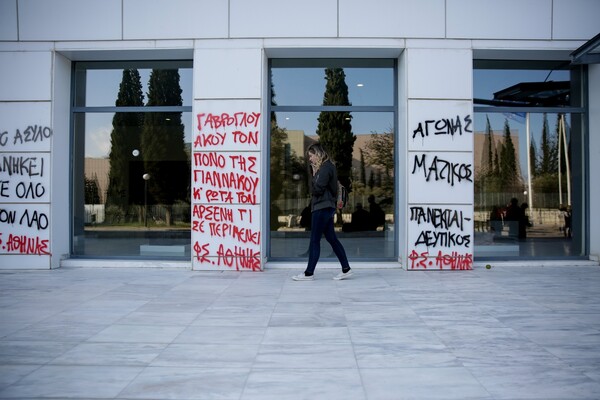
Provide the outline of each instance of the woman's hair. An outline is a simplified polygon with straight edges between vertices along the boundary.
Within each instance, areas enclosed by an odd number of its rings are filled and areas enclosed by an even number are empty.
[[[325,149],[323,147],[319,142],[316,142],[308,147],[307,152],[307,154],[312,154],[316,155],[317,160],[315,166],[315,170],[318,170],[325,161],[329,160],[329,156]]]

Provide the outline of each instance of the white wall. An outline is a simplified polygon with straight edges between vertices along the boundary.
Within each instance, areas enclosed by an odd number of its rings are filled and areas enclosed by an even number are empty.
[[[600,1],[594,0],[374,0],[367,3],[361,0],[314,0],[292,1],[268,0],[85,0],[0,0],[0,40],[44,41],[151,40],[235,38],[416,38],[531,40],[587,40],[599,32]]]
[[[51,239],[50,232],[52,224],[50,205],[52,187],[51,182],[51,154],[53,135],[51,116],[52,84],[52,52],[46,51],[14,52],[0,52],[0,151],[4,167],[4,160],[16,160],[8,164],[16,167],[3,168],[0,175],[0,269],[8,268],[13,269],[50,268]]]
[[[0,40],[18,40],[17,31],[18,31],[17,22],[17,4],[16,0],[0,0]]]
[[[123,0],[123,39],[127,40],[148,39],[213,38],[228,38],[228,2],[220,0],[151,0]]]
[[[270,120],[262,115],[261,95],[263,90],[263,51],[259,42],[229,42],[227,48],[197,48],[194,55],[194,129],[192,139],[192,268],[196,270],[247,270],[254,271],[262,269],[262,258],[263,238],[261,226],[263,207],[262,194],[265,174],[261,169],[263,156],[268,158],[263,134],[266,130],[265,120]],[[216,183],[215,177],[235,177],[236,185]]]
[[[473,258],[473,126],[472,95],[472,55],[468,42],[463,42],[465,48],[444,49],[418,48],[409,47],[404,53],[407,72],[407,97],[399,100],[407,103],[407,116],[405,131],[400,131],[400,140],[407,140],[405,166],[407,200],[404,218],[407,223],[401,236],[406,248],[403,263],[408,270],[443,269],[471,269]],[[428,218],[433,212],[438,218]],[[432,125],[426,121],[435,121]]]
[[[20,0],[18,6],[19,40],[36,40],[41,41],[54,40],[122,40],[122,0],[88,0],[84,1],[78,0]]]
[[[50,225],[51,268],[58,268],[62,259],[68,258],[69,254],[70,234],[70,203],[71,195],[70,180],[64,178],[70,176],[70,157],[65,157],[64,152],[58,149],[70,149],[71,134],[70,129],[71,62],[60,54],[55,53],[53,63],[52,127],[53,131],[51,161],[51,189],[51,219],[54,223]]]

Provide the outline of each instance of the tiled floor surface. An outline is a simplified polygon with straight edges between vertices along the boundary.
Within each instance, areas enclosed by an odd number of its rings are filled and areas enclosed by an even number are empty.
[[[0,399],[372,399],[600,399],[600,267],[503,267],[456,272],[409,272],[402,270],[356,270],[352,280],[332,281],[337,270],[317,269],[317,281],[296,283],[289,278],[300,270],[268,270],[262,273],[206,272],[158,269],[64,268],[56,270],[0,272]]]

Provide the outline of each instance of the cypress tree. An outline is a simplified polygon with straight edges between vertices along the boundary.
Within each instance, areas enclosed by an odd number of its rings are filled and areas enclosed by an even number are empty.
[[[276,204],[276,201],[279,200],[283,192],[283,186],[285,175],[285,145],[288,140],[287,131],[283,128],[279,127],[277,120],[276,113],[272,112],[270,118],[270,197],[271,201],[270,212],[270,230],[277,230],[279,227],[278,218],[282,211]],[[273,105],[276,105],[274,88],[271,82],[271,100]]]
[[[482,153],[482,161],[483,175],[486,176],[493,175],[494,169],[494,161],[495,145],[493,133],[489,119],[489,116],[486,116],[486,132],[484,142],[484,150]]]
[[[558,169],[557,158],[557,142],[550,137],[547,115],[544,114],[542,130],[541,147],[541,151],[539,167],[539,175],[557,173]]]
[[[181,112],[151,112],[145,114],[142,138],[142,152],[144,163],[144,173],[150,174],[148,185],[149,204],[160,204],[165,207],[166,215],[166,226],[172,225],[172,207],[176,200],[189,201],[186,197],[190,183],[190,171],[184,140],[184,127],[181,121]],[[148,106],[181,106],[182,102],[179,73],[177,69],[153,69],[150,76],[148,91]]]
[[[506,190],[515,190],[518,182],[518,174],[515,149],[511,136],[510,127],[507,119],[505,120],[504,129],[504,142],[500,154],[500,169],[502,186]]]
[[[108,184],[106,196],[106,206],[113,206],[119,208],[121,213],[126,213],[129,205],[136,203],[137,194],[140,190],[140,182],[131,179],[132,174],[136,169],[134,165],[140,161],[132,152],[140,149],[140,141],[143,122],[143,113],[129,112],[116,112],[113,117],[112,124],[113,128],[110,135],[111,147],[109,155],[109,165]],[[140,75],[137,69],[124,69],[115,105],[119,107],[131,106],[129,107],[143,106],[143,95]]]
[[[319,136],[319,140],[336,164],[339,181],[351,192],[351,176],[353,147],[356,139],[352,131],[351,119],[352,119],[351,113],[346,111],[334,112],[323,111],[319,114],[317,132]],[[323,106],[349,106],[348,87],[345,81],[345,71],[341,68],[326,68],[325,72],[326,86],[323,101]]]
[[[535,177],[538,173],[537,158],[536,144],[534,138],[532,137],[531,139],[529,151],[529,155],[530,169],[531,177]]]

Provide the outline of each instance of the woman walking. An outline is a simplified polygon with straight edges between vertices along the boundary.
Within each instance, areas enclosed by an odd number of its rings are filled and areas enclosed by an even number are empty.
[[[346,279],[352,275],[345,251],[334,230],[334,218],[336,207],[338,184],[336,167],[320,143],[315,143],[308,147],[307,152],[312,172],[311,193],[312,197],[311,204],[311,229],[308,264],[304,272],[291,278],[297,281],[305,281],[314,280],[314,271],[320,256],[320,242],[323,234],[331,246],[341,265],[343,271],[332,279],[339,280]]]

